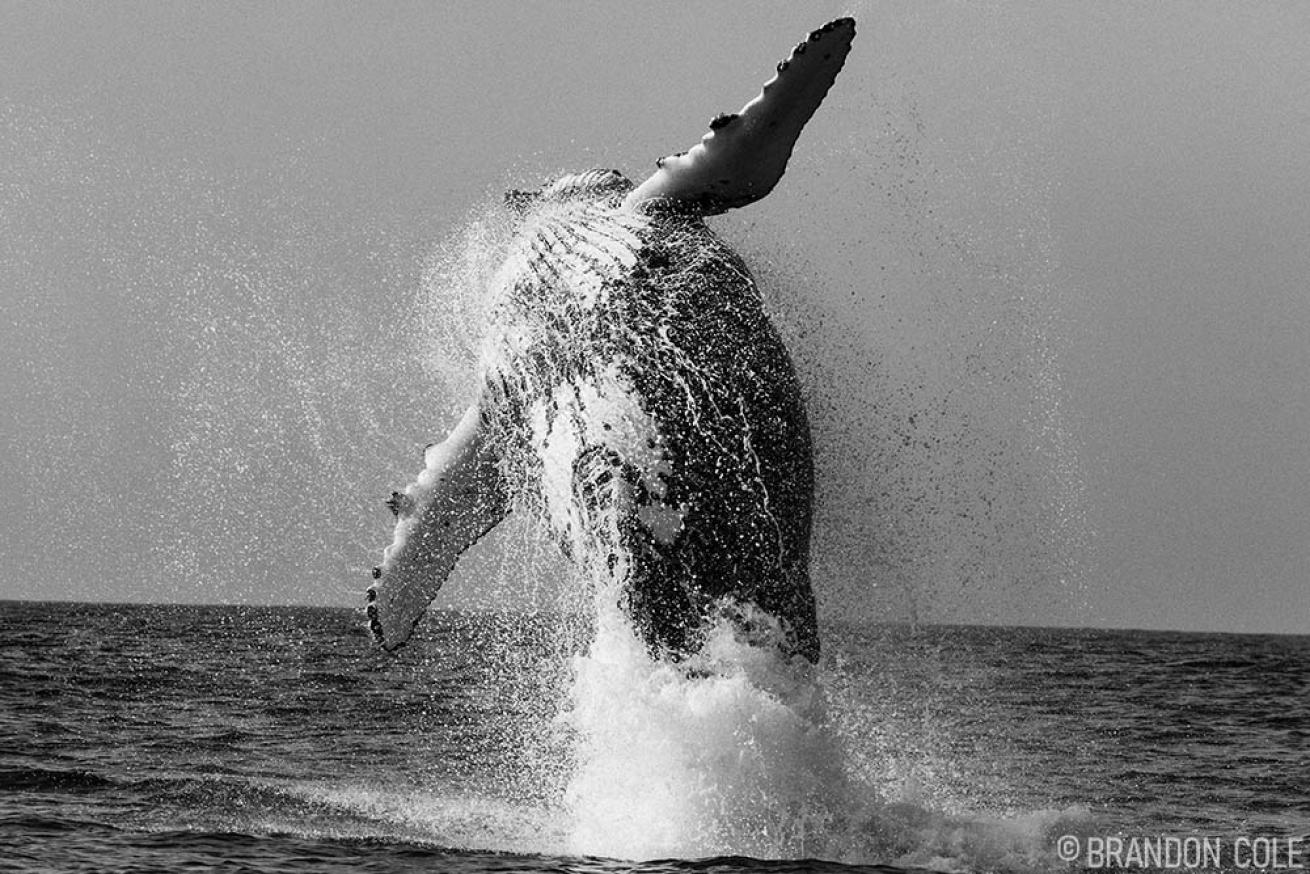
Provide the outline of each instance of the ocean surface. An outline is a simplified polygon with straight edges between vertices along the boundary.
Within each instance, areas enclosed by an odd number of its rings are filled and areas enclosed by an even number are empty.
[[[633,662],[619,650],[585,652],[596,631],[553,616],[435,613],[398,657],[374,651],[355,611],[339,609],[2,602],[0,606],[0,871],[153,871],[754,872],[886,870],[1045,871],[1104,866],[1085,854],[1065,863],[1058,840],[1203,838],[1223,848],[1216,870],[1242,867],[1232,850],[1242,838],[1299,847],[1301,868],[1310,856],[1310,637],[972,627],[824,626],[824,660],[816,675],[745,665],[739,652],[699,675]],[[1130,857],[1118,870],[1150,870]]]

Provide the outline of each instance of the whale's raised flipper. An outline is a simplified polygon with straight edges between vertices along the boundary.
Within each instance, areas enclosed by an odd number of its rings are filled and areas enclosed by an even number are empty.
[[[373,571],[376,582],[367,589],[367,612],[373,637],[389,652],[404,644],[453,568],[459,556],[506,516],[509,509],[508,493],[501,475],[498,457],[485,438],[481,413],[477,405],[471,407],[445,441],[427,447],[424,468],[415,481],[387,502],[398,517],[392,544],[385,551],[382,564]]]
[[[690,151],[660,159],[657,171],[627,196],[625,206],[634,207],[645,202],[666,201],[680,209],[709,216],[748,204],[767,195],[781,178],[800,132],[823,100],[844,63],[855,34],[855,21],[849,17],[832,21],[809,34],[777,68],[777,75],[764,85],[762,93],[735,114],[720,115],[710,123],[711,130]]]

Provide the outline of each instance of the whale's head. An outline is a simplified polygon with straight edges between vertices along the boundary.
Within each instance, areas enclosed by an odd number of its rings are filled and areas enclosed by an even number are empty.
[[[634,187],[632,182],[618,170],[604,169],[593,169],[562,176],[535,189],[527,190],[512,189],[505,193],[505,204],[516,213],[523,215],[536,208],[549,205],[578,204],[592,203],[624,196]]]

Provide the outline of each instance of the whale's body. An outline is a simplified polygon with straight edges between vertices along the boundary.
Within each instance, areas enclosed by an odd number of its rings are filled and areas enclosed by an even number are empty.
[[[526,423],[503,437],[502,455],[525,459],[518,468],[533,474],[550,523],[574,555],[617,583],[624,609],[654,651],[677,653],[694,647],[696,631],[714,603],[726,597],[753,604],[784,621],[798,651],[817,658],[818,645],[807,568],[813,479],[808,426],[799,387],[788,354],[766,316],[756,287],[742,261],[695,216],[648,214],[621,208],[630,183],[616,172],[594,172],[562,179],[548,188],[528,215],[507,263],[507,295],[496,318],[488,356],[486,401],[494,419]]]
[[[447,440],[429,449],[424,472],[390,502],[399,517],[395,536],[368,592],[373,634],[389,649],[402,644],[463,551],[504,517],[516,497],[542,515],[565,549],[622,608],[653,656],[677,659],[699,648],[708,622],[728,615],[749,632],[762,612],[777,622],[783,651],[817,661],[819,646],[808,566],[813,480],[810,436],[802,395],[789,355],[764,310],[758,290],[742,260],[705,225],[702,216],[751,202],[767,193],[781,175],[792,145],[840,69],[855,29],[846,18],[815,32],[779,65],[779,75],[739,115],[716,118],[711,133],[689,152],[663,160],[657,173],[637,188],[617,171],[597,170],[563,177],[535,192],[506,195],[520,222],[492,291],[498,296],[484,343],[482,394]]]

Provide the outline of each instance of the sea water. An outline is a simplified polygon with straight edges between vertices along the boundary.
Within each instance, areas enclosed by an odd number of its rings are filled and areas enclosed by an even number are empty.
[[[623,630],[602,620],[579,632],[564,616],[440,612],[429,618],[411,647],[395,658],[371,648],[357,612],[335,608],[0,603],[0,869],[19,871],[239,870],[260,871],[772,871],[865,870],[872,865],[950,871],[1045,871],[1063,869],[1056,844],[1059,837],[1201,837],[1225,843],[1224,867],[1238,838],[1306,839],[1310,638],[1058,629],[825,624],[823,661],[812,673],[757,661],[726,629],[708,645],[699,676],[648,661]]]

